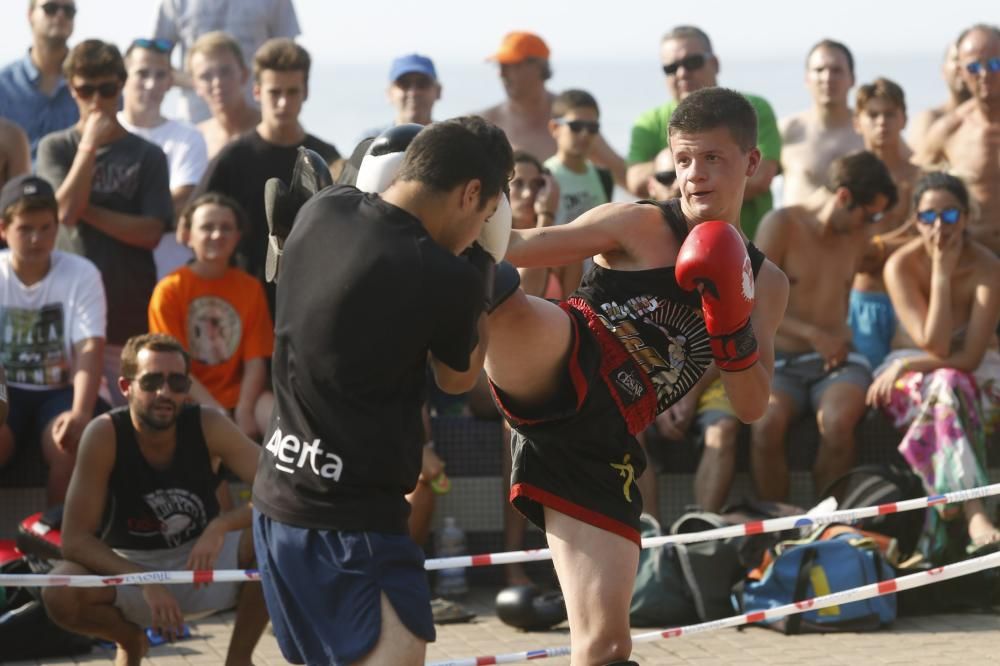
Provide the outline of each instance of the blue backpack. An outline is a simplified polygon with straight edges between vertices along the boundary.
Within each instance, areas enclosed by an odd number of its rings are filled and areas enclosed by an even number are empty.
[[[832,526],[822,526],[805,540],[780,542],[770,553],[771,559],[759,580],[747,580],[734,596],[734,600],[746,613],[760,611],[894,578],[894,572],[884,559],[876,541],[853,529],[830,536],[825,535]],[[807,611],[761,623],[788,634],[848,631],[873,631],[894,621],[897,610],[895,593],[832,607]]]

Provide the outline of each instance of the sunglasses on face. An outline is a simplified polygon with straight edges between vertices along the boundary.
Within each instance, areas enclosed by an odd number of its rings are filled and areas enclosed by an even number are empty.
[[[77,11],[75,5],[69,4],[63,4],[51,2],[40,5],[45,15],[51,17],[55,16],[58,12],[62,11],[67,18],[72,19],[74,18]]]
[[[572,120],[556,119],[555,123],[566,126],[574,133],[579,133],[586,130],[593,134],[599,133],[600,127],[600,123],[596,121]]]
[[[931,209],[924,210],[917,212],[917,218],[919,222],[932,226],[939,217],[943,223],[951,225],[957,223],[961,215],[961,209],[954,207],[949,207],[939,211]]]
[[[156,392],[162,389],[164,385],[168,386],[171,392],[176,393],[187,393],[191,386],[191,380],[188,375],[180,373],[170,373],[168,376],[163,373],[148,373],[140,376],[135,380],[141,390],[145,392]]]
[[[676,170],[667,170],[655,172],[653,176],[655,180],[663,186],[670,187],[676,181],[677,175]]]
[[[100,84],[83,84],[79,86],[74,86],[75,93],[82,99],[89,99],[93,97],[96,92],[99,96],[105,99],[110,99],[116,97],[120,90],[120,82],[105,82]]]
[[[129,49],[138,48],[155,51],[162,54],[170,54],[174,45],[170,40],[162,39],[156,39],[136,38],[132,43]]]
[[[693,54],[671,63],[663,65],[662,69],[667,76],[673,76],[682,67],[690,71],[699,69],[705,65],[707,59],[704,54]]]
[[[973,75],[979,75],[981,71],[985,68],[987,72],[992,73],[1000,72],[1000,56],[987,59],[986,61],[977,61],[971,62],[966,65],[966,70]]]
[[[540,177],[529,179],[522,179],[518,178],[510,181],[510,190],[520,190],[527,189],[533,192],[536,192],[544,186],[545,182],[544,178]]]

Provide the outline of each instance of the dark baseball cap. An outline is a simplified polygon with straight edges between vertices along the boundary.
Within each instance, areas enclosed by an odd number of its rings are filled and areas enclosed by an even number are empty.
[[[31,174],[26,174],[16,177],[7,182],[0,192],[0,214],[15,204],[25,199],[35,199],[56,201],[55,193],[51,185],[45,180]]]

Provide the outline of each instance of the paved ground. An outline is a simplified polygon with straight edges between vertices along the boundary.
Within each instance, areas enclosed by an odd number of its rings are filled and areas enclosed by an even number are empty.
[[[879,664],[897,664],[906,666],[956,664],[967,666],[998,663],[998,645],[1000,641],[1000,615],[966,614],[901,619],[891,629],[865,634],[818,635],[787,637],[765,629],[727,630],[636,645],[632,658],[642,664],[679,664],[705,666],[713,664]],[[427,659],[433,661],[492,655],[568,645],[568,633],[564,625],[548,632],[522,633],[501,623],[494,615],[492,601],[495,590],[475,589],[466,605],[480,615],[473,622],[438,627],[438,641],[429,647]],[[222,664],[232,628],[233,615],[228,613],[192,624],[192,638],[171,646],[153,648],[144,664],[155,666],[176,666]],[[91,654],[71,659],[0,663],[23,666],[42,664],[111,664],[113,653],[96,647]],[[253,658],[257,666],[285,664],[273,636],[266,632]],[[569,658],[559,657],[532,663],[568,665]]]

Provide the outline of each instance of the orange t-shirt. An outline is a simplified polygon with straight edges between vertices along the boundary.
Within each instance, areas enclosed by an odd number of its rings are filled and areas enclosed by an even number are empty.
[[[224,408],[234,409],[238,401],[244,363],[253,359],[271,356],[274,342],[273,326],[263,288],[259,281],[240,269],[229,267],[223,277],[211,280],[200,277],[185,265],[163,278],[155,287],[148,309],[149,328],[151,332],[166,333],[178,338],[192,357],[192,373]]]

